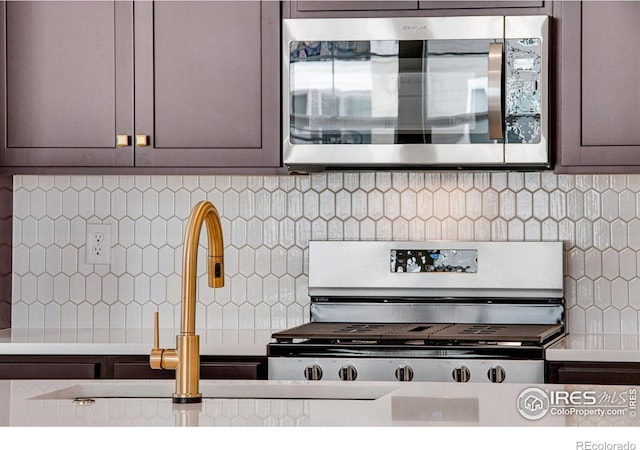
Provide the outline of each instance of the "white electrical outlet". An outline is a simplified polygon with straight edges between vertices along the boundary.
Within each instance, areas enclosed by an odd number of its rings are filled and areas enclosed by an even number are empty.
[[[88,222],[86,229],[86,264],[110,264],[111,236],[111,225],[107,224],[89,224]]]

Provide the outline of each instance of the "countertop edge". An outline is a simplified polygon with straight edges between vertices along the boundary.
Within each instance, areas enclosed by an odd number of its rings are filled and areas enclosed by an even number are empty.
[[[548,361],[604,362],[622,363],[627,362],[640,362],[640,336],[636,334],[614,333],[573,333],[566,336],[546,349],[544,358]]]
[[[547,349],[545,357],[546,361],[564,361],[587,362],[636,362],[640,363],[640,351],[635,350],[622,351],[624,350],[595,350],[557,349]]]
[[[148,355],[153,346],[153,330],[105,329],[18,329],[0,330],[0,355]],[[271,339],[271,330],[217,329],[210,329],[197,333],[200,337],[200,355],[205,356],[267,356],[267,346]],[[173,329],[160,329],[160,345],[167,348],[174,347],[177,331]]]
[[[57,343],[10,343],[4,344],[0,343],[0,356],[11,355],[100,355],[104,356],[119,355],[148,355],[153,345],[141,344],[79,344]],[[201,345],[200,356],[267,356],[267,345],[253,344],[238,344],[236,345]]]

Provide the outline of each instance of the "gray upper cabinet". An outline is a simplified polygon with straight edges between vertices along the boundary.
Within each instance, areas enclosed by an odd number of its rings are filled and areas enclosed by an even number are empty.
[[[545,1],[537,1],[515,0],[511,1],[507,0],[487,1],[478,0],[466,1],[443,1],[423,0],[418,2],[421,9],[490,9],[495,10],[509,8],[544,8]]]
[[[6,47],[6,99],[0,98],[6,118],[0,164],[7,166],[111,167],[170,168],[275,168],[280,166],[279,105],[279,6],[277,2],[194,1],[128,2],[122,1],[10,2],[3,6]]]
[[[299,1],[285,2],[289,5],[285,10],[291,18],[306,17],[377,17],[393,15],[397,17],[410,16],[487,15],[551,14],[551,1],[535,0],[530,1],[520,0],[477,1],[441,1],[427,0],[405,1],[365,1],[361,0],[351,1],[320,1],[303,0]]]
[[[418,1],[340,1],[326,1],[304,0],[293,2],[295,5],[295,10],[303,12],[318,11],[381,11],[416,9],[418,8]]]
[[[640,84],[638,77],[640,70],[640,54],[636,48],[640,38],[640,2],[571,2],[563,1],[556,4],[557,20],[559,27],[557,61],[557,133],[556,144],[557,152],[556,171],[562,173],[640,173]]]
[[[133,129],[133,37],[133,10],[131,2],[60,2],[10,1],[0,5],[4,32],[0,38],[6,51],[2,63],[6,98],[2,98],[3,134],[0,163],[7,166],[86,166],[101,165],[114,166],[133,165],[133,155],[131,148],[117,149],[115,136],[119,133],[131,136]]]
[[[136,166],[201,167],[275,167],[280,165],[279,104],[279,6],[278,2],[217,1],[170,2],[136,2],[135,20],[136,78],[136,135],[149,136],[148,145],[136,146],[135,159]]]

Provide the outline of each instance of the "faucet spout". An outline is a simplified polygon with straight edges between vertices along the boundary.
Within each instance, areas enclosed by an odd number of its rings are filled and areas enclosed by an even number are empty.
[[[201,201],[194,206],[189,219],[184,241],[182,285],[181,320],[181,328],[180,333],[176,338],[176,349],[165,349],[159,348],[158,323],[156,312],[154,347],[151,352],[150,365],[152,369],[170,369],[176,371],[176,390],[173,396],[173,403],[200,403],[203,395],[199,392],[200,364],[199,343],[199,336],[195,334],[196,310],[196,291],[197,255],[202,225],[206,226],[208,245],[207,265],[209,286],[213,288],[222,287],[224,283],[223,238],[222,229],[218,213],[214,205],[208,201]]]
[[[209,286],[215,288],[224,286],[223,241],[222,229],[217,209],[210,201],[202,201],[194,206],[187,227],[184,244],[183,261],[181,334],[195,334],[196,276],[197,254],[201,230],[203,222],[206,226],[208,247],[207,263]]]

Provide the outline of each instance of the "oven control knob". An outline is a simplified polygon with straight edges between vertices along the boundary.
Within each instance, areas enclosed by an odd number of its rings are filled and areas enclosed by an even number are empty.
[[[468,382],[470,378],[471,374],[469,369],[465,366],[461,366],[454,369],[452,374],[454,381],[459,382]]]
[[[339,373],[339,378],[344,381],[352,381],[356,379],[357,377],[357,371],[355,367],[351,365],[347,365],[340,368]]]
[[[505,380],[506,376],[506,373],[504,369],[500,366],[496,366],[491,368],[490,368],[487,374],[490,381],[494,383],[501,383]]]
[[[307,380],[312,381],[319,380],[321,379],[323,374],[322,370],[320,366],[316,364],[315,364],[305,368],[304,375]]]
[[[403,365],[398,367],[395,371],[395,376],[398,381],[410,381],[413,379],[414,373],[413,369],[409,366],[407,365]]]

